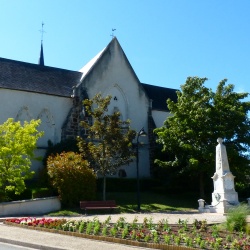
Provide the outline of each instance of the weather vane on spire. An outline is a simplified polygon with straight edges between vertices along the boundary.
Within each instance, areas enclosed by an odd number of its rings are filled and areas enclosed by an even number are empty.
[[[116,31],[116,29],[112,28],[112,32],[111,37],[114,38],[114,31]]]
[[[41,42],[43,42],[43,35],[45,32],[43,28],[44,24],[42,21],[42,29],[38,31],[42,32],[41,33]]]

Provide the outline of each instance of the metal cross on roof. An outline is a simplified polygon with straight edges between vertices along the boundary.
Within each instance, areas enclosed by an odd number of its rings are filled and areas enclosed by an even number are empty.
[[[44,24],[42,21],[42,29],[38,31],[42,32],[41,33],[41,40],[43,43],[43,34],[46,33],[43,28]]]

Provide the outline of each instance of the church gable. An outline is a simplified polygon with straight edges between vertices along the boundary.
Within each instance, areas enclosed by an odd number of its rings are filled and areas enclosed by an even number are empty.
[[[121,85],[119,82],[125,78],[128,77],[140,87],[140,82],[129,62],[117,39],[113,38],[106,48],[99,53],[88,63],[80,70],[83,74],[81,81],[81,85],[89,90],[89,88],[92,90],[95,84],[99,85],[95,87],[99,88],[98,89],[108,81],[113,84],[117,84]]]

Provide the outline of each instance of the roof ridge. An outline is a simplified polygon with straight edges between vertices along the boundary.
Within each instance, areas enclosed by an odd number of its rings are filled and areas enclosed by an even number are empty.
[[[13,63],[25,66],[28,66],[39,69],[45,68],[48,69],[61,71],[76,72],[80,73],[80,72],[76,70],[72,70],[66,69],[50,66],[44,65],[42,68],[41,65],[35,63],[25,62],[17,60],[5,58],[0,57],[0,62]]]
[[[158,88],[160,88],[172,90],[178,90],[180,89],[171,88],[160,86],[151,84],[141,83],[142,85],[146,85]]]

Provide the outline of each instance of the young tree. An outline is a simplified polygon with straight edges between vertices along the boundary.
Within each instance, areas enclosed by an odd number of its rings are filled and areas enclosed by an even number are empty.
[[[110,103],[111,95],[104,98],[98,93],[92,100],[86,98],[83,102],[87,115],[91,117],[92,123],[84,121],[80,124],[89,132],[87,138],[78,138],[79,141],[78,146],[83,158],[88,160],[93,167],[95,172],[103,177],[103,200],[106,200],[106,177],[115,173],[119,167],[132,161],[132,157],[134,154],[132,143],[133,139],[135,138],[136,132],[129,127],[130,121],[120,121],[120,112],[115,112],[111,114],[108,114],[108,107]]]
[[[36,148],[36,143],[39,138],[43,135],[43,132],[38,132],[37,128],[40,124],[40,120],[32,120],[29,122],[25,122],[22,126],[20,122],[16,122],[10,117],[6,122],[0,125],[0,193],[3,199],[4,199],[6,195],[6,191],[15,191],[15,194],[19,194],[25,190],[25,180],[32,177],[34,173],[33,171],[30,171],[31,159],[34,158],[34,151]]]
[[[155,130],[158,137],[157,142],[163,146],[163,151],[173,156],[171,160],[167,161],[155,160],[161,167],[175,167],[179,168],[179,172],[199,177],[200,195],[204,198],[204,177],[211,177],[215,169],[215,150],[217,138],[222,137],[227,148],[230,167],[233,173],[236,175],[237,179],[246,180],[246,174],[249,174],[249,154],[247,154],[250,144],[250,124],[248,114],[250,107],[250,102],[242,102],[242,99],[248,96],[248,93],[236,93],[232,84],[226,85],[226,80],[222,80],[219,84],[215,93],[210,89],[203,86],[207,78],[189,77],[184,85],[181,86],[181,91],[177,92],[178,99],[177,103],[167,99],[168,107],[172,115],[165,121],[164,126]]]

